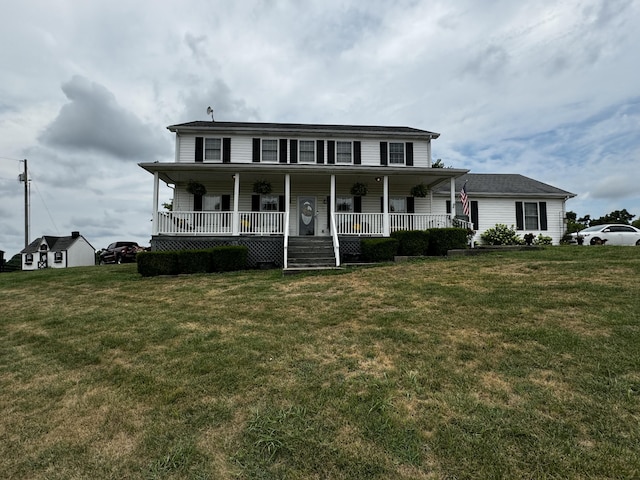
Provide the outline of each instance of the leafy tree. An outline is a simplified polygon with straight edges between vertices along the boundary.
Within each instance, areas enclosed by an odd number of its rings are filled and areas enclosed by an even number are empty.
[[[566,212],[567,224],[567,233],[571,233],[579,231],[585,228],[588,224],[584,221],[584,217],[578,220],[576,212],[571,211]]]
[[[600,225],[609,223],[630,224],[635,215],[631,214],[625,209],[621,210],[617,210],[597,219],[591,219],[590,226],[596,225]]]
[[[173,199],[169,199],[171,200],[168,202],[163,202],[162,205],[166,210],[171,211],[173,210]]]
[[[632,222],[632,226],[637,227],[635,228],[640,228],[640,219],[636,220]]]
[[[442,159],[438,158],[433,164],[432,162],[432,168],[445,168],[445,166],[442,160]]]

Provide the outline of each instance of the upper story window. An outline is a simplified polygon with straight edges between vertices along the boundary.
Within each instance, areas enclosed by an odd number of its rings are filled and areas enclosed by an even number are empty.
[[[278,140],[273,139],[263,139],[262,142],[262,158],[261,156],[263,162],[278,162]]]
[[[336,163],[341,164],[352,164],[352,142],[348,141],[336,141]]]
[[[389,142],[389,164],[394,165],[403,165],[405,162],[405,147],[404,143],[399,143]]]
[[[204,143],[204,161],[209,162],[218,162],[222,161],[222,138],[205,138]]]
[[[299,159],[300,163],[315,163],[316,159],[315,150],[316,146],[316,142],[312,140],[299,140]]]

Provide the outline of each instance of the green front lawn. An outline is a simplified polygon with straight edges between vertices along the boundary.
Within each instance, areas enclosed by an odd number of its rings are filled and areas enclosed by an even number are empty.
[[[634,478],[640,476],[640,249],[631,247],[555,247],[537,252],[494,253],[475,257],[442,258],[320,275],[282,276],[280,270],[154,278],[139,277],[135,264],[0,274],[0,476],[6,478],[51,479],[93,478],[244,479]]]

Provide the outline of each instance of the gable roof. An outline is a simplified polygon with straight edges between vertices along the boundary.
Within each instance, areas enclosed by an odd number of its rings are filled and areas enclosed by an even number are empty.
[[[470,196],[488,197],[503,196],[553,197],[562,198],[571,198],[576,196],[576,194],[569,192],[519,174],[476,174],[468,173],[455,179],[455,186],[456,192],[460,191],[465,183],[467,192]],[[449,184],[441,184],[434,190],[434,194],[441,195],[450,195]]]
[[[171,132],[186,131],[195,132],[199,131],[252,134],[279,133],[293,133],[301,135],[307,134],[312,135],[323,134],[329,136],[333,134],[353,134],[361,136],[373,135],[419,137],[434,139],[439,137],[439,133],[402,126],[341,125],[317,124],[283,123],[241,122],[194,121],[186,123],[172,125],[167,127]]]
[[[43,241],[44,240],[48,244],[50,252],[63,251],[68,250],[71,245],[72,245],[81,238],[88,244],[91,246],[87,240],[81,235],[75,236],[77,237],[71,236],[60,237],[54,236],[46,236],[40,237],[31,242],[28,246],[23,249],[20,253],[35,253],[40,251],[39,248]]]

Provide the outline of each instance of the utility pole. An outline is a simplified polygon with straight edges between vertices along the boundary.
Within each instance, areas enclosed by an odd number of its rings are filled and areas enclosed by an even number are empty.
[[[29,191],[28,178],[27,159],[24,159],[24,169],[23,173],[19,175],[19,181],[24,182],[24,196],[25,228],[25,249],[29,244]]]

